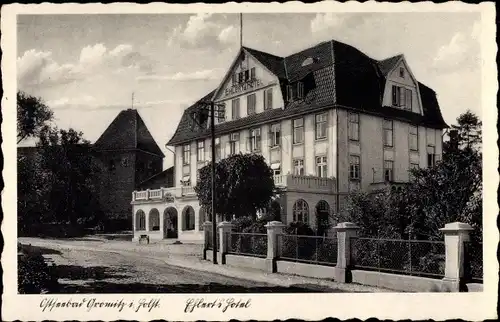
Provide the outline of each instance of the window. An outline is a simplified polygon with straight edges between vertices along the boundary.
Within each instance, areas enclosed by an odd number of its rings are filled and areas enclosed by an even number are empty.
[[[232,85],[238,84],[237,83],[237,79],[238,81],[237,76],[237,75],[238,74],[234,73],[232,75]]]
[[[230,136],[230,143],[229,141],[230,149],[230,155],[234,155],[234,154],[238,153],[237,148],[237,144],[239,140],[239,133],[232,133]]]
[[[388,147],[392,147],[393,145],[393,121],[391,120],[384,120],[383,123],[383,136],[384,146]]]
[[[400,67],[399,70],[399,76],[403,78],[405,77],[405,71],[403,67]]]
[[[190,206],[186,206],[183,211],[183,230],[194,230],[195,228],[195,214],[194,209]]]
[[[245,70],[244,73],[244,81],[246,82],[248,81],[250,77],[250,73],[249,70]]]
[[[146,228],[146,217],[144,211],[140,210],[139,209],[136,213],[136,225],[135,230],[138,231],[145,230]]]
[[[417,151],[418,151],[418,127],[416,126],[410,125],[409,132],[409,144],[410,150]]]
[[[190,163],[190,145],[188,144],[183,146],[182,163],[184,165],[189,165]]]
[[[295,160],[294,161],[294,174],[297,175],[304,175],[304,163],[303,159],[297,159]]]
[[[392,105],[396,107],[401,107],[408,110],[411,110],[412,102],[412,90],[410,89],[406,89],[406,88],[393,85],[392,88]]]
[[[315,135],[316,139],[322,139],[327,137],[327,113],[321,113],[323,114],[319,114],[315,115]]]
[[[359,114],[357,113],[349,113],[349,139],[354,141],[358,141],[359,139]]]
[[[428,167],[431,167],[435,165],[436,160],[435,147],[433,146],[428,146],[427,149],[427,161]]]
[[[297,97],[300,99],[304,98],[304,83],[302,82],[298,82],[297,85]]]
[[[297,119],[293,120],[293,143],[296,144],[303,143],[304,137],[304,122],[303,118],[299,118],[301,119]]]
[[[397,86],[393,85],[392,88],[392,105],[397,107],[400,106],[400,96],[401,88]]]
[[[352,155],[351,154],[350,159],[349,178],[352,180],[359,180],[360,178],[360,157],[358,156]]]
[[[393,177],[393,169],[394,165],[393,161],[387,160],[385,161],[384,162],[384,181],[388,182],[392,182],[394,180]]]
[[[247,96],[247,115],[251,115],[256,113],[256,94],[254,93]]]
[[[287,85],[286,90],[287,88],[287,101],[292,101],[294,97],[293,96],[293,89],[292,85]]]
[[[271,147],[279,146],[280,144],[280,123],[276,123],[271,125],[270,130]]]
[[[325,156],[319,156],[321,157],[316,157],[316,175],[319,177],[327,178],[327,157]]]
[[[244,78],[243,72],[239,72],[241,73],[238,73],[238,83],[242,83],[243,81],[243,76]]]
[[[302,199],[298,199],[295,203],[293,207],[293,221],[308,223],[308,219],[309,213],[308,204]]]
[[[260,127],[256,129],[254,129],[250,130],[250,150],[251,152],[260,151],[261,135]]]
[[[254,67],[250,69],[250,78],[251,80],[255,80],[256,78],[255,67]]]
[[[215,157],[216,161],[222,160],[221,159],[221,149],[220,138],[215,138]]]
[[[225,122],[226,112],[226,103],[224,102],[219,104],[221,105],[220,106],[216,108],[216,116],[215,120],[216,124]]]
[[[273,101],[273,89],[271,88],[264,90],[264,108],[265,110],[270,109],[272,109]]]
[[[270,167],[271,167],[273,174],[275,177],[280,175],[281,173],[281,167],[280,163],[272,163]],[[275,183],[277,183],[276,181],[276,177],[275,179]],[[281,181],[280,178],[279,181]]]
[[[275,169],[272,169],[273,173],[273,176],[279,176],[281,173],[281,168],[279,167]]]
[[[203,162],[205,159],[205,142],[202,140],[197,142],[197,161],[199,162]]]
[[[238,98],[232,100],[232,116],[233,120],[235,119],[239,119],[240,117],[240,99]]]

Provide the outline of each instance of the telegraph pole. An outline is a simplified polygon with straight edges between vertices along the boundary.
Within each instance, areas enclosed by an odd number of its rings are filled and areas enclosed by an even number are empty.
[[[217,236],[216,214],[215,207],[215,195],[216,191],[215,180],[215,162],[216,158],[215,153],[215,104],[212,100],[210,103],[210,112],[211,134],[211,151],[212,155],[211,172],[212,207],[212,233],[213,255],[213,263],[217,265],[217,240],[216,236]]]

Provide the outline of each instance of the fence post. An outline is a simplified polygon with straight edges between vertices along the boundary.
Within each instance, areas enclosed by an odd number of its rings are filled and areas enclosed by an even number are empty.
[[[202,224],[204,229],[204,239],[203,256],[203,260],[206,260],[207,258],[207,252],[209,243],[211,238],[212,226],[212,222],[208,221],[207,221]]]
[[[285,226],[282,222],[278,221],[270,221],[265,226],[267,229],[267,252],[266,263],[268,272],[274,273],[277,272],[277,268],[276,261],[279,256],[280,256],[282,247],[281,240],[277,237],[282,234]]]
[[[460,291],[462,279],[464,275],[464,265],[465,253],[464,255],[465,242],[469,242],[469,232],[474,229],[467,223],[455,222],[446,224],[445,227],[440,229],[444,234],[445,240],[445,276],[443,280],[447,285],[448,291]]]
[[[232,225],[230,222],[224,221],[218,224],[219,235],[218,256],[218,263],[221,264],[225,264],[225,256],[228,250],[228,246],[231,242],[231,236],[230,234],[232,230]]]
[[[338,225],[332,229],[337,232],[337,261],[335,269],[335,281],[346,283],[351,281],[350,263],[351,255],[351,238],[356,237],[359,227],[353,223],[349,222],[338,223]]]

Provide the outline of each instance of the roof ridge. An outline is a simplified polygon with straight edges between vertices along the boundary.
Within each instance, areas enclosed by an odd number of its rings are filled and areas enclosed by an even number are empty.
[[[256,49],[250,47],[242,46],[242,48],[245,48],[243,49],[254,51],[271,56],[276,57],[274,58],[284,59],[284,57],[275,55],[276,54],[271,54],[271,53]]]

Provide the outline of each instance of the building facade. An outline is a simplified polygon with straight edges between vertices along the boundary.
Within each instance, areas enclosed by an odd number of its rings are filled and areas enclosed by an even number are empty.
[[[203,103],[212,100],[225,106],[224,119],[217,120],[215,128],[216,138],[216,160],[238,153],[257,153],[263,155],[273,171],[275,184],[283,190],[273,207],[279,206],[281,222],[303,221],[315,228],[320,235],[327,233],[335,218],[334,214],[341,210],[347,195],[355,190],[372,191],[386,185],[409,182],[409,169],[432,166],[441,157],[443,128],[447,127],[441,115],[435,93],[415,78],[403,55],[380,61],[374,60],[351,46],[331,40],[286,57],[280,57],[249,48],[242,47],[222,81],[220,86],[185,111],[174,135],[167,144],[175,148],[174,175],[175,187],[168,189],[135,191],[132,199],[135,236],[146,235],[159,239],[167,237],[166,230],[176,230],[179,240],[201,241],[205,211],[200,206],[193,189],[196,184],[198,170],[211,160],[210,131],[208,124],[194,124],[190,119]],[[158,231],[153,231],[152,226],[159,227]]]

